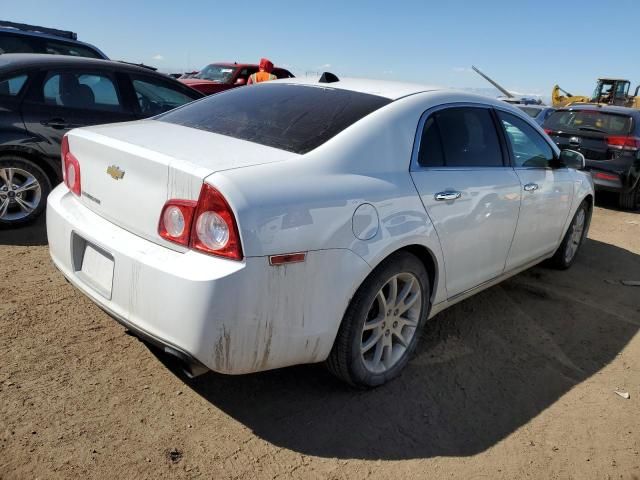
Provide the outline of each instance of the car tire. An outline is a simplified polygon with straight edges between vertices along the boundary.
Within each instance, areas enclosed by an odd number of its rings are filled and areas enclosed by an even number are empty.
[[[626,193],[620,193],[618,201],[620,208],[627,210],[637,210],[640,206],[640,184],[634,188],[630,191]]]
[[[552,267],[563,270],[569,268],[574,262],[577,256],[580,246],[581,246],[588,231],[591,217],[591,210],[587,201],[583,201],[576,211],[569,227],[560,245],[549,262]]]
[[[35,220],[46,207],[46,199],[52,188],[52,182],[40,166],[30,160],[19,156],[10,155],[0,157],[0,227],[13,227],[27,224]]]
[[[354,386],[368,388],[381,385],[395,377],[401,372],[415,350],[421,331],[428,316],[430,289],[429,278],[424,265],[416,256],[408,252],[400,251],[390,256],[374,269],[359,288],[352,299],[345,313],[331,352],[327,361],[328,368],[337,377]]]

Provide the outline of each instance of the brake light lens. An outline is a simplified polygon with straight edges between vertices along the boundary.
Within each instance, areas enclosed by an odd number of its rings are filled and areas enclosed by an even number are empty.
[[[63,179],[65,184],[71,192],[78,196],[81,196],[81,183],[80,166],[78,160],[70,151],[67,134],[65,134],[61,143],[61,155],[63,175]]]
[[[547,135],[551,135],[555,132],[553,130],[546,128],[544,128],[545,133],[549,134]]]
[[[167,201],[161,212],[158,228],[159,235],[166,240],[209,254],[241,261],[243,257],[237,225],[234,214],[226,200],[220,192],[208,184],[203,184],[198,201],[174,199]]]
[[[205,183],[202,187],[195,215],[195,225],[191,238],[191,248],[212,254],[237,260],[241,260],[243,257],[238,230],[234,215],[229,205],[220,192],[213,187]]]
[[[165,205],[161,213],[158,229],[159,235],[166,240],[186,246],[189,246],[191,226],[197,202],[185,200],[169,200]]]
[[[606,139],[608,146],[610,147],[627,150],[635,150],[640,149],[640,138],[631,136],[607,136]]]

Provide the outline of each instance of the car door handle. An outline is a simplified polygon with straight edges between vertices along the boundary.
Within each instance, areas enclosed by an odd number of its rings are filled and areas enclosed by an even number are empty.
[[[72,126],[71,124],[67,123],[64,119],[60,118],[55,118],[46,121],[42,121],[41,124],[45,126],[48,126],[55,129],[62,129],[71,128]]]
[[[529,191],[531,192],[536,190],[540,187],[537,184],[533,183],[529,183],[523,186],[525,191]]]
[[[461,197],[461,192],[455,191],[443,191],[445,192],[440,192],[435,194],[435,200],[440,201],[450,201],[455,200]]]

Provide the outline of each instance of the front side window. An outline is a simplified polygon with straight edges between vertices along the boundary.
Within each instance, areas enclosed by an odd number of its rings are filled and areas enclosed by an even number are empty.
[[[90,110],[102,110],[118,112],[123,110],[114,82],[107,75],[101,74],[70,72],[50,73],[44,83],[43,90],[44,102],[48,104]]]
[[[427,119],[422,135],[418,160],[420,165],[430,167],[488,167],[503,166],[502,152],[493,120],[489,109],[469,107],[455,107],[436,112]]]
[[[521,119],[511,114],[502,111],[498,111],[498,116],[507,137],[515,167],[531,167],[544,168],[548,167],[555,157],[552,148],[534,128]]]
[[[132,76],[132,83],[141,113],[145,116],[153,116],[167,111],[195,100],[194,99],[176,88],[172,88],[163,82],[159,82],[150,78]]]
[[[159,116],[157,120],[216,133],[300,154],[309,152],[372,112],[388,104],[391,100],[380,96],[327,87],[284,84],[272,82],[249,88],[238,88],[214,95]]]
[[[6,79],[0,80],[0,96],[17,96],[26,82],[27,78],[26,73]]]

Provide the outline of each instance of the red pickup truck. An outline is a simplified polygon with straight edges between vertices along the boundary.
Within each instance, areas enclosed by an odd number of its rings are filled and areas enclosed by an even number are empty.
[[[180,78],[179,80],[186,85],[206,95],[217,93],[222,91],[241,86],[246,85],[249,76],[258,71],[258,64],[214,63],[206,66],[195,75],[188,78]],[[294,78],[293,74],[287,70],[282,68],[274,67],[272,73],[278,78]]]

